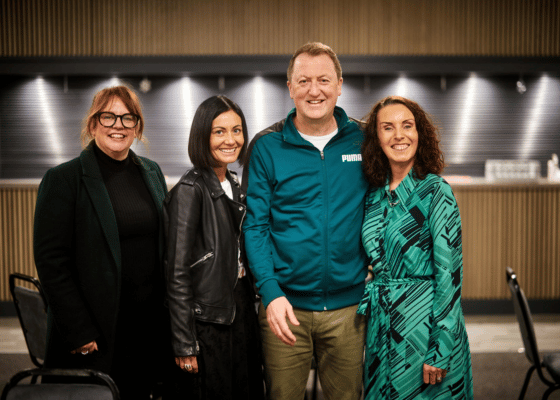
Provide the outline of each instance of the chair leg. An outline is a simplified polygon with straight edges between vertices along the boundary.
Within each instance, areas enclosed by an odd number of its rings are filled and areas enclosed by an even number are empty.
[[[532,375],[532,374],[536,368],[536,366],[534,365],[532,365],[527,372],[523,387],[522,388],[519,398],[519,400],[523,400],[524,399],[529,382]]]
[[[548,388],[543,395],[542,399],[545,400],[547,400],[551,393],[555,391],[560,389],[560,386],[556,385]]]
[[[312,388],[312,400],[316,400],[317,398],[317,391],[318,375],[318,371],[316,368],[314,371],[313,385]]]

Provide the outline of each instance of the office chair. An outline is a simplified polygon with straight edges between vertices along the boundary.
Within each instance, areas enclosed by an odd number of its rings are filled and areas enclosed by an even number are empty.
[[[526,297],[523,291],[519,286],[516,275],[510,267],[506,267],[506,276],[508,285],[512,294],[512,300],[519,325],[525,349],[525,354],[531,365],[527,373],[519,398],[519,400],[524,399],[525,395],[532,373],[536,370],[540,379],[548,388],[543,395],[542,399],[548,399],[549,395],[560,388],[560,352],[544,354],[542,361],[539,354],[534,329],[532,317]],[[553,379],[553,381],[550,380],[542,373],[545,368]]]
[[[38,367],[42,367],[45,356],[47,329],[47,303],[40,282],[36,278],[19,273],[12,273],[9,277],[9,284],[10,290],[27,346],[30,357],[33,363]],[[25,287],[16,285],[16,280],[28,282],[35,286],[36,290],[32,290]]]
[[[39,368],[21,371],[15,374],[6,385],[2,393],[1,400],[57,400],[61,399],[72,400],[116,400],[120,399],[117,387],[112,379],[104,373],[97,371],[82,369],[78,370],[68,369],[54,369]],[[75,378],[80,379],[79,383],[50,383],[58,378],[62,379]],[[37,383],[37,377],[49,377],[49,383]],[[31,383],[19,383],[23,380],[31,376]]]

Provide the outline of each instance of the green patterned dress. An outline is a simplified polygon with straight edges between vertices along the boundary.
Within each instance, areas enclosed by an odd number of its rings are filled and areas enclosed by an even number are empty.
[[[459,210],[450,186],[439,176],[430,174],[423,180],[416,179],[411,171],[394,191],[390,193],[389,186],[371,189],[366,198],[365,214],[362,235],[364,247],[371,259],[374,278],[368,284],[357,312],[368,316],[364,373],[365,400],[393,399],[473,399],[470,351],[461,305],[462,262],[461,224]],[[423,384],[422,367],[424,363],[447,370],[447,375],[441,383],[435,385]]]

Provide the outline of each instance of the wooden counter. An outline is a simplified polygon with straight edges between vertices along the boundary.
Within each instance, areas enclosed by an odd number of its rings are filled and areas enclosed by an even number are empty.
[[[482,179],[463,177],[446,177],[452,185],[462,215],[464,268],[463,275],[463,300],[504,300],[510,298],[505,279],[505,267],[510,266],[517,272],[527,296],[533,299],[560,299],[560,184],[542,180],[531,182],[487,182]],[[0,180],[0,301],[11,301],[8,286],[8,277],[11,272],[21,272],[36,276],[32,253],[33,214],[37,193],[38,180]],[[170,180],[169,187],[173,186],[174,180]]]

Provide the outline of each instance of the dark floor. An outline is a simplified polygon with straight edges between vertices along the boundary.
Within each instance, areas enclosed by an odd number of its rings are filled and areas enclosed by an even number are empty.
[[[472,359],[474,386],[474,399],[479,400],[502,400],[517,399],[529,364],[524,355],[517,353],[480,353],[472,355]],[[27,355],[19,354],[0,354],[0,387],[3,387],[12,375],[25,368],[33,368],[33,365]],[[535,373],[532,378],[525,399],[529,400],[540,399],[546,388]],[[560,390],[550,395],[549,400],[560,400]],[[322,394],[319,390],[317,400],[323,400]]]

